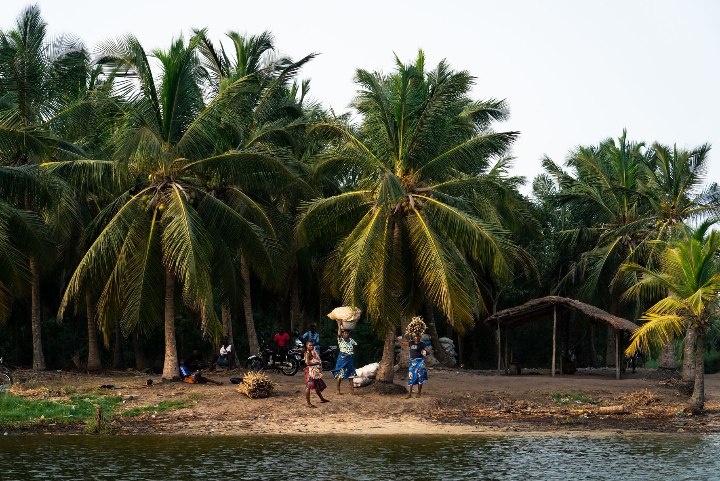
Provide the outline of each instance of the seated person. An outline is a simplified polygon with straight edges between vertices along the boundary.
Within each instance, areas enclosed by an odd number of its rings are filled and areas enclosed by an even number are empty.
[[[191,371],[185,364],[183,359],[181,359],[179,365],[180,377],[183,382],[190,383],[212,383],[216,385],[221,385],[222,383],[203,376],[201,370]]]
[[[206,364],[202,357],[202,355],[198,349],[194,349],[191,354],[187,364],[188,369],[192,372],[208,368]]]
[[[319,353],[321,353],[320,342],[320,336],[316,328],[316,324],[311,324],[309,331],[305,332],[301,337],[304,345],[307,341],[311,341],[315,349]]]
[[[276,348],[276,353],[279,355],[280,359],[286,359],[289,348],[290,341],[290,337],[288,333],[286,333],[283,327],[280,327],[278,331],[274,336],[274,341]]]
[[[233,347],[229,343],[226,347],[224,342],[220,347],[219,355],[216,362],[216,366],[224,368],[229,368],[229,356]]]

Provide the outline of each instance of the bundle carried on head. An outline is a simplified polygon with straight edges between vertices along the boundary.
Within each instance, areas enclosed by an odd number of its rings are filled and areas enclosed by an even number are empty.
[[[243,382],[239,384],[237,390],[251,398],[268,398],[274,389],[274,385],[267,375],[261,372],[249,372],[243,377]]]
[[[331,319],[337,321],[341,321],[343,329],[350,330],[354,329],[360,317],[362,312],[359,308],[346,306],[342,306],[334,309],[327,316]]]
[[[427,328],[427,327],[423,320],[421,316],[412,317],[412,321],[408,325],[406,329],[405,334],[412,337],[421,336],[423,335]]]
[[[359,308],[347,306],[342,306],[334,309],[326,315],[331,319],[337,321],[351,322],[359,319],[362,312]]]

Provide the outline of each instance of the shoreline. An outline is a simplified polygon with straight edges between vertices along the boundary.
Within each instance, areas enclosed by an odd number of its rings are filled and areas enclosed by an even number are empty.
[[[679,394],[674,387],[656,378],[648,371],[617,381],[602,370],[571,376],[552,377],[545,375],[503,376],[495,372],[434,369],[421,398],[379,394],[371,387],[357,388],[355,396],[336,394],[334,382],[329,382],[325,394],[331,402],[310,410],[304,406],[304,382],[300,376],[269,375],[276,386],[274,394],[267,399],[250,399],[239,393],[229,380],[237,372],[207,374],[225,383],[220,386],[160,382],[158,377],[130,371],[95,374],[19,371],[11,392],[24,398],[67,403],[79,396],[114,396],[119,402],[109,417],[105,433],[122,436],[148,435],[173,436],[404,436],[420,432],[433,436],[508,436],[581,435],[586,436],[691,434],[696,435],[720,433],[720,375],[709,375],[706,384],[707,393],[706,414],[693,417],[682,412],[688,398]],[[41,434],[83,434],[86,422],[69,423],[45,421],[40,423],[0,427],[0,434],[26,435]],[[139,409],[141,414],[126,418],[123,413]],[[159,408],[163,402],[177,407],[164,411]],[[151,388],[144,385],[148,378],[156,380]],[[613,413],[613,407],[622,407],[621,412]],[[110,384],[114,389],[99,389]]]

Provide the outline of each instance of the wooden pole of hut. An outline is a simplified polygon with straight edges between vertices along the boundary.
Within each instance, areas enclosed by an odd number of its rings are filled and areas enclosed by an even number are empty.
[[[557,347],[557,304],[554,304],[553,307],[553,361],[550,373],[552,377],[555,377],[555,367]]]
[[[621,379],[621,369],[620,364],[621,360],[620,347],[620,337],[621,332],[619,329],[615,329],[615,333],[616,355],[616,379],[619,380]]]
[[[502,355],[501,334],[500,323],[498,322],[496,334],[496,338],[498,354],[497,359],[497,370],[501,372],[502,360]]]

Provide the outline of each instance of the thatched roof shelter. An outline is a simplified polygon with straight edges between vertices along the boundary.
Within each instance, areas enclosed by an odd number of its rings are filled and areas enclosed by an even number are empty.
[[[607,324],[615,330],[616,352],[616,378],[620,379],[620,366],[622,361],[621,352],[621,345],[622,331],[627,331],[631,333],[638,329],[637,325],[625,319],[611,314],[599,308],[574,299],[555,296],[548,296],[529,301],[521,305],[500,311],[488,317],[485,323],[497,330],[498,354],[498,366],[500,366],[501,336],[501,331],[514,328],[538,319],[546,318],[552,315],[553,321],[552,356],[551,372],[554,377],[556,372],[557,326],[557,317],[558,311],[563,309],[580,312],[594,321]],[[507,345],[507,335],[505,341]]]
[[[599,308],[574,299],[557,296],[549,296],[529,301],[521,305],[500,311],[486,318],[485,322],[490,325],[513,328],[543,317],[551,315],[556,307],[577,311],[595,321],[608,324],[615,329],[633,332],[638,329],[637,325],[625,319],[611,314]]]

